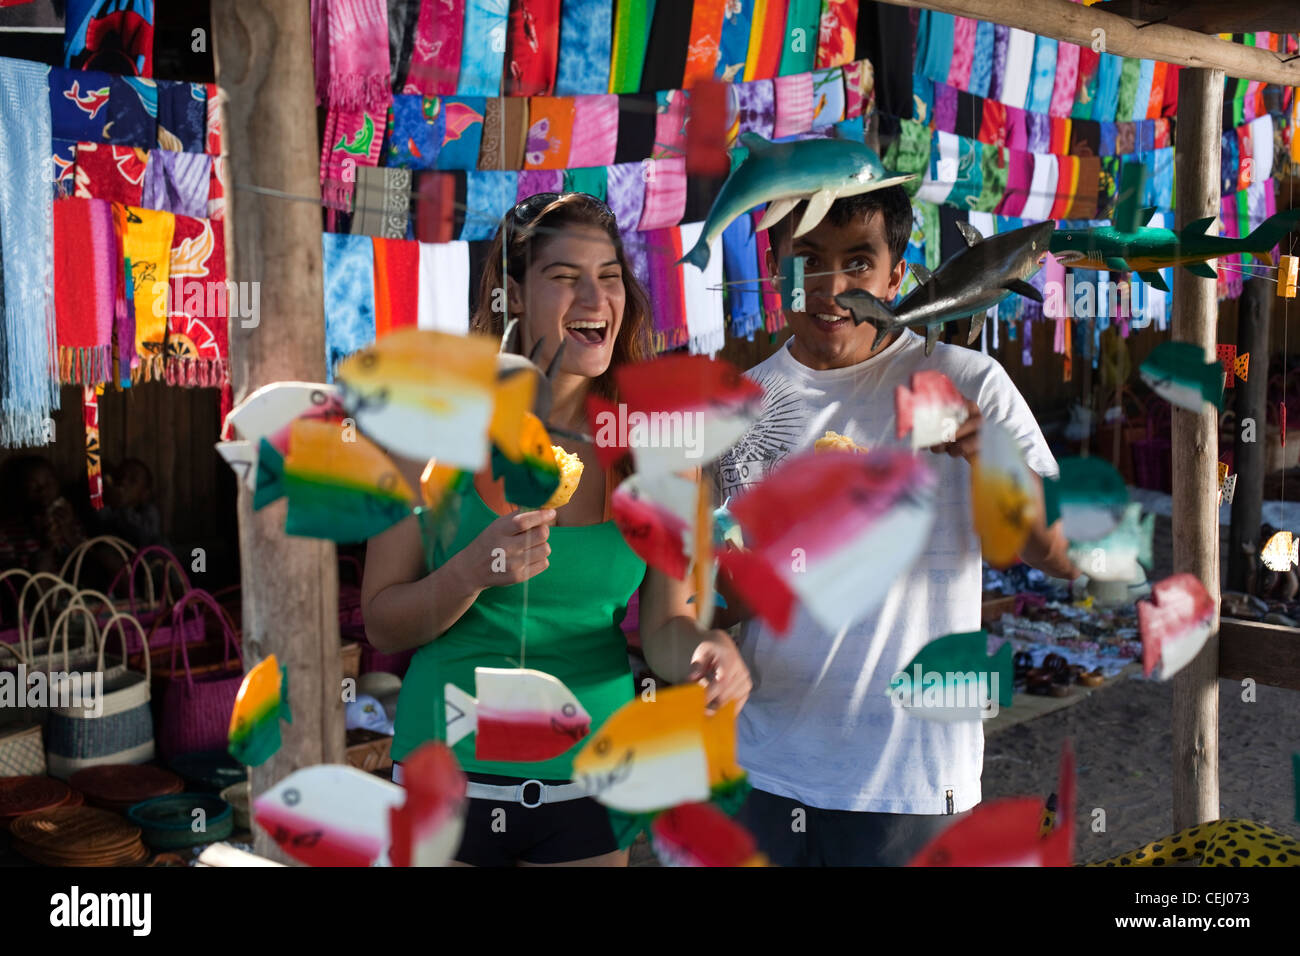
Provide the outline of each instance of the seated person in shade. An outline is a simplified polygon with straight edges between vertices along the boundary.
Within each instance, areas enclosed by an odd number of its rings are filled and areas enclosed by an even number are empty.
[[[128,457],[105,475],[105,506],[100,512],[101,533],[121,537],[137,548],[167,544],[162,531],[160,511],[154,501],[152,474],[146,465],[138,459]]]
[[[57,573],[65,559],[87,536],[68,499],[62,494],[56,473],[51,463],[43,456],[33,455],[11,461],[8,471],[6,500],[10,506],[10,514],[0,535],[5,543],[0,545],[0,556],[27,570]]]

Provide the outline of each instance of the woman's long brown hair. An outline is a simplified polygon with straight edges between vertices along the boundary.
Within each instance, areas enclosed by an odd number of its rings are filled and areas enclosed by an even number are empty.
[[[614,375],[619,366],[648,360],[654,355],[650,343],[651,317],[649,297],[633,273],[625,253],[614,215],[604,203],[587,193],[567,193],[550,202],[531,223],[518,228],[512,223],[513,211],[507,214],[493,240],[481,279],[477,306],[470,322],[473,331],[502,337],[507,315],[493,310],[494,302],[503,297],[505,284],[502,273],[503,243],[509,241],[505,257],[507,275],[522,285],[527,268],[544,244],[567,227],[592,226],[602,230],[613,244],[621,270],[625,292],[625,301],[621,325],[614,344],[610,365],[604,373],[593,380],[590,387],[593,393],[614,402],[618,401]]]

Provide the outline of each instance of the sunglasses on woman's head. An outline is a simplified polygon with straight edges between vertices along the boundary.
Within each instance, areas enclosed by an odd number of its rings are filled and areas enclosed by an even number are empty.
[[[575,195],[575,193],[543,192],[527,197],[516,204],[507,216],[507,224],[511,230],[511,235],[506,238],[513,238],[513,231],[524,228],[534,223],[547,206],[566,195]],[[604,201],[590,194],[581,193],[597,204],[612,216],[612,212]]]

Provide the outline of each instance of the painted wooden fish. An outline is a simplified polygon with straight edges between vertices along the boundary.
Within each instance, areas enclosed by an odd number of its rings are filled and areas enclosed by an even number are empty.
[[[573,767],[574,779],[584,784],[595,800],[624,813],[643,813],[666,809],[687,802],[699,802],[742,784],[746,775],[735,760],[735,702],[728,703],[712,715],[707,714],[707,689],[697,684],[686,684],[659,690],[652,701],[637,697],[612,714],[575,757]]]
[[[1224,371],[1221,361],[1206,359],[1202,347],[1190,342],[1165,341],[1159,344],[1139,366],[1140,377],[1153,391],[1172,404],[1190,411],[1199,412],[1207,400],[1222,412],[1224,388]]]
[[[1112,532],[1098,540],[1069,544],[1069,558],[1093,580],[1129,583],[1139,580],[1139,564],[1149,568],[1153,565],[1152,548],[1155,516],[1152,512],[1143,517],[1141,504],[1131,502],[1124,511],[1124,517]]]
[[[1187,572],[1164,579],[1152,587],[1151,601],[1139,601],[1137,605],[1139,626],[1142,641],[1144,675],[1166,682],[1198,654],[1208,638],[1213,624],[1215,605],[1198,578]]]
[[[957,430],[969,417],[964,398],[945,374],[935,370],[921,370],[911,375],[910,386],[898,385],[895,390],[896,425],[898,439],[911,434],[913,450],[917,450],[953,441]]]
[[[1300,538],[1295,537],[1290,531],[1279,531],[1274,533],[1261,551],[1261,559],[1265,566],[1270,570],[1278,572],[1287,572],[1293,567],[1300,563]]]
[[[437,741],[420,746],[402,761],[403,783],[406,793],[405,804],[389,809],[391,847],[389,854],[393,866],[402,867],[411,866],[422,867],[441,866],[454,857],[462,839],[467,802],[467,780],[449,748]]]
[[[1105,460],[1094,457],[1073,457],[1060,460],[1058,478],[1044,478],[1045,518],[1048,527],[1061,519],[1063,532],[1070,541],[1095,541],[1112,532],[1118,524],[1129,501],[1129,493],[1122,476]]]
[[[1271,263],[1271,252],[1300,222],[1300,208],[1278,213],[1268,218],[1246,237],[1237,239],[1208,234],[1216,223],[1216,217],[1208,217],[1191,222],[1179,232],[1164,228],[1141,226],[1129,232],[1110,226],[1054,231],[1050,237],[1050,250],[1068,268],[1137,272],[1144,281],[1162,291],[1170,291],[1158,270],[1181,265],[1196,276],[1217,279],[1217,271],[1207,260],[1235,254],[1254,256],[1257,261]],[[1150,207],[1141,210],[1137,218],[1140,223],[1148,222],[1156,210]]]
[[[651,828],[653,848],[660,862],[667,866],[694,867],[747,867],[768,865],[765,856],[758,852],[754,838],[746,829],[712,804],[704,803],[685,803],[656,816]]]
[[[978,339],[987,311],[1014,292],[1042,303],[1043,295],[1026,281],[1040,269],[1039,258],[1046,252],[1054,221],[1047,221],[985,238],[968,223],[956,223],[968,247],[942,264],[932,275],[923,265],[911,264],[919,284],[893,308],[863,289],[850,289],[835,296],[836,303],[852,312],[854,323],[870,322],[878,331],[872,348],[879,346],[887,336],[906,327],[925,332],[927,355],[931,353],[944,323],[971,316],[968,344]]]
[[[984,560],[994,567],[1005,568],[1017,562],[1039,510],[1038,499],[1033,477],[1016,440],[1005,427],[995,422],[985,422],[981,429],[980,451],[971,468],[973,525],[980,540]]]
[[[896,704],[915,716],[932,721],[948,722],[996,717],[999,707],[1011,707],[1013,692],[1013,650],[1010,642],[1004,642],[994,655],[987,654],[988,633],[980,631],[945,635],[932,641],[919,651],[908,665],[891,679],[888,695]]]
[[[729,363],[702,355],[673,355],[620,367],[615,375],[620,401],[618,406],[597,396],[588,397],[588,414],[598,458],[607,470],[630,451],[639,475],[661,474],[703,466],[728,450],[759,416],[764,390]]]
[[[705,226],[695,246],[677,263],[688,262],[703,271],[710,259],[710,246],[737,217],[765,202],[768,207],[756,228],[761,231],[781,220],[805,199],[809,204],[794,231],[796,238],[817,226],[837,198],[861,194],[914,180],[916,175],[891,175],[882,165],[877,154],[863,143],[837,139],[814,139],[776,144],[753,132],[741,133],[740,142],[750,153],[728,176],[711,208]]]
[[[864,453],[807,451],[786,461],[764,480],[728,505],[742,532],[746,549],[720,551],[718,561],[748,605],[779,634],[788,630],[796,601],[826,630],[832,633],[872,611],[883,600],[897,576],[907,571],[926,545],[934,516],[935,476],[920,458],[907,451],[877,449]]]
[[[446,740],[449,747],[472,733],[476,733],[475,753],[478,760],[519,762],[548,760],[563,754],[589,734],[591,718],[573,693],[554,676],[531,669],[490,668],[475,668],[476,698],[450,683],[445,684]]]
[[[245,675],[237,694],[228,729],[228,750],[233,757],[246,766],[259,766],[271,757],[281,746],[280,719],[292,724],[288,692],[288,668],[280,665],[273,653],[256,665]]]
[[[268,384],[254,391],[227,414],[223,427],[223,437],[235,432],[240,438],[219,441],[215,447],[251,492],[257,487],[257,452],[262,438],[267,438],[282,456],[286,452],[288,427],[293,420],[303,416],[341,419],[344,415],[340,392],[336,386],[324,383],[285,381]]]

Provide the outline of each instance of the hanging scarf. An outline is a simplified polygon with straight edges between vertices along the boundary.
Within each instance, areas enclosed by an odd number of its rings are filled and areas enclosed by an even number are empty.
[[[539,96],[530,98],[529,105],[530,124],[525,145],[524,169],[564,169],[568,164],[574,121],[574,99],[570,97],[552,97]]]
[[[645,230],[650,262],[650,291],[653,308],[654,329],[660,350],[677,348],[687,344],[689,339],[680,266],[676,265],[682,254],[682,241],[679,228],[671,227]]]
[[[416,178],[416,191],[418,195],[415,216],[415,235],[420,242],[437,243],[454,241],[455,235],[455,204],[458,187],[455,174],[442,172],[422,172]]]
[[[1008,152],[1003,148],[979,144],[982,151],[982,181],[981,192],[972,204],[972,210],[987,213],[996,209],[1006,192],[1008,176]]]
[[[1028,115],[1024,110],[1014,106],[1006,105],[1006,144],[1008,148],[1017,150],[1028,151],[1029,144]]]
[[[649,158],[653,153],[657,120],[657,102],[654,94],[619,95],[619,116],[615,160],[617,164],[643,161]]]
[[[50,178],[51,123],[47,66],[0,57],[0,324],[0,446],[11,447],[46,443],[46,423],[59,405],[56,354],[57,345],[53,293],[54,248]]]
[[[641,231],[666,229],[680,222],[685,206],[687,190],[686,185],[685,158],[652,160],[648,171],[641,219],[637,227]]]
[[[785,39],[778,68],[778,75],[786,76],[810,71],[815,65],[819,33],[819,25],[822,0],[788,0],[785,27]]]
[[[745,81],[774,79],[778,74],[786,36],[784,27],[787,17],[787,0],[756,0],[744,76]]]
[[[465,224],[459,238],[468,241],[492,239],[502,218],[515,205],[518,192],[518,174],[510,171],[472,171],[467,173],[467,212]]]
[[[949,14],[923,11],[921,15],[921,27],[918,33],[918,66],[917,71],[933,82],[944,83],[949,76],[955,43],[956,18]]]
[[[603,167],[565,169],[562,191],[566,193],[575,192],[586,193],[605,202],[607,190],[607,169]]]
[[[164,350],[167,322],[169,264],[176,217],[171,213],[115,204],[113,208],[116,228],[121,240],[126,275],[130,284],[129,306],[134,319],[134,356],[131,360],[133,381],[150,381],[162,379],[164,370]]]
[[[572,167],[602,167],[614,163],[617,148],[619,109],[619,101],[617,96],[611,94],[580,96],[574,98],[573,135],[568,164]]]
[[[207,131],[207,95],[204,84],[164,81],[159,81],[158,94],[157,143],[164,149],[201,153],[205,151]]]
[[[456,93],[461,96],[491,97],[500,95],[506,48],[508,20],[508,0],[466,0],[460,68]]]
[[[1058,41],[1040,35],[1036,40],[1029,97],[1025,105],[1027,111],[1046,114],[1050,107],[1054,87]]]
[[[942,83],[935,83],[934,90],[933,125],[936,130],[946,133],[955,133],[958,92],[955,88]]]
[[[720,55],[720,43],[726,0],[700,0],[694,6],[688,43],[686,64],[681,82],[682,89],[689,90],[700,80],[713,80]]]
[[[719,237],[711,243],[711,257],[704,271],[693,267],[678,269],[683,291],[684,315],[691,354],[713,354],[721,350],[725,344],[725,331],[722,295],[723,263],[721,241]],[[673,230],[682,248],[692,248],[703,232],[704,222],[696,222]]]
[[[143,181],[147,163],[145,151],[137,148],[104,144],[78,143],[76,152],[75,195],[82,198],[98,198],[129,205],[140,205],[143,192]]]
[[[418,327],[461,335],[469,332],[469,294],[470,264],[468,243],[458,242],[419,245],[418,320]]]
[[[986,144],[997,146],[1007,146],[1007,106],[995,100],[987,99],[984,102],[980,126],[976,137]]]
[[[768,139],[773,138],[775,123],[775,84],[771,79],[735,84],[739,133],[752,131]]]
[[[95,384],[109,381],[114,310],[117,291],[117,252],[111,203],[104,200],[71,198],[53,203],[53,236],[54,244],[53,281],[57,334],[60,381],[65,384]]]
[[[392,88],[396,92],[404,89],[414,55],[415,35],[421,10],[420,0],[387,0],[388,47]]]
[[[227,272],[223,223],[181,215],[176,217],[169,262],[170,307],[167,322],[165,378],[168,385],[222,387],[227,383],[229,351],[228,339],[229,313],[233,310],[228,297],[233,291],[226,283]]]
[[[361,234],[401,240],[406,237],[410,216],[410,203],[412,188],[412,173],[408,169],[359,167],[353,220],[349,231],[353,234]]]
[[[1084,155],[1077,157],[1079,166],[1078,180],[1073,201],[1067,213],[1067,218],[1081,220],[1091,220],[1096,218],[1101,162],[1100,157]]]
[[[374,261],[373,246],[370,237],[328,233],[322,235],[327,382],[332,382],[338,362],[375,341]]]
[[[1100,54],[1089,46],[1079,47],[1077,71],[1077,84],[1073,107],[1070,115],[1075,119],[1098,119],[1093,110],[1097,94],[1097,83]]]
[[[206,143],[204,151],[215,156],[221,156],[221,101],[218,87],[214,84],[206,84],[205,90],[206,96]]]
[[[401,92],[429,96],[442,96],[456,94],[463,46],[463,28],[465,17],[465,0],[423,0],[420,5],[412,46],[409,70]]]
[[[610,71],[612,52],[612,37],[613,5],[599,0],[563,0],[561,14],[559,60],[556,74],[555,95],[571,96],[604,94],[610,91]]]
[[[442,100],[438,98],[404,94],[394,95],[389,114],[388,152],[385,166],[413,169],[435,169],[445,130],[443,126]]]
[[[954,44],[949,69],[945,77],[935,77],[936,81],[942,81],[960,91],[965,91],[969,89],[976,29],[975,21],[967,17],[955,16],[953,20],[953,40]]]
[[[752,31],[756,0],[729,0],[723,7],[723,18],[719,40],[719,53],[714,76],[718,81],[735,83],[743,80],[746,60]]]
[[[784,315],[779,289],[772,280],[768,265],[769,254],[771,251],[770,230],[764,230],[757,233],[757,259],[762,281],[760,286],[763,309],[764,326],[769,333],[777,333],[784,325]],[[760,215],[757,211],[752,214],[755,226]]]
[[[51,140],[53,171],[55,180],[53,194],[55,199],[67,198],[75,195],[76,181],[76,149],[78,144],[74,141],[56,139]]]
[[[166,148],[149,151],[142,184],[142,194],[139,205],[147,209],[167,211],[177,214],[201,218],[206,216],[210,188],[212,157],[202,153],[175,152]]]
[[[476,168],[481,146],[486,99],[480,97],[443,97],[441,104],[444,132],[436,163],[439,170],[468,170]]]
[[[628,0],[617,4],[614,12],[612,49],[608,92],[622,94],[636,93],[640,88],[642,72],[654,5],[653,0]]]
[[[643,177],[641,164],[637,163],[610,164],[607,171],[607,202],[624,236],[635,229],[641,218],[644,204],[646,183]]]
[[[862,116],[864,112],[864,102],[868,113],[874,108],[875,88],[873,67],[869,61],[857,60],[842,66],[844,94],[844,119],[849,120]]]
[[[149,149],[153,148],[157,141],[158,92],[155,80],[133,77],[110,77],[106,120],[100,141]]]
[[[151,76],[154,33],[154,3],[150,0],[68,0],[65,21],[65,66],[81,69],[101,69],[117,74]]]
[[[976,28],[975,41],[968,88],[970,93],[983,98],[988,98],[993,65],[995,41],[995,30],[994,25],[985,21],[978,21]]]
[[[1058,164],[1058,176],[1055,193],[1055,198],[1047,218],[1054,219],[1064,218],[1072,202],[1079,183],[1079,160],[1075,157],[1060,154],[1057,158]]]
[[[667,90],[656,93],[656,121],[654,149],[650,158],[663,159],[684,156],[686,144],[686,124],[688,112],[689,94],[679,90]]]
[[[1074,105],[1078,84],[1079,46],[1066,42],[1058,43],[1054,85],[1048,112],[1055,117],[1066,117],[1070,115]]]
[[[811,129],[814,105],[813,96],[812,77],[809,72],[794,75],[777,77],[774,81],[776,107],[773,137],[778,138],[804,133]]]
[[[516,195],[516,202],[540,193],[561,191],[563,181],[563,172],[558,170],[527,170],[519,172]]]
[[[381,338],[392,330],[417,325],[419,284],[419,256],[420,246],[419,242],[374,237],[373,241],[375,316],[375,338]]]
[[[1169,64],[1158,61],[1153,64],[1153,72],[1145,119],[1157,120],[1162,114],[1164,102],[1165,85],[1169,70]]]
[[[321,169],[323,202],[329,209],[351,211],[356,166],[378,166],[388,108],[392,98],[388,48],[387,9],[384,0],[328,0],[329,78],[327,91],[328,109],[322,146]]]
[[[826,0],[820,19],[815,66],[819,69],[840,66],[853,61],[856,54],[856,35],[859,0]]]
[[[1115,118],[1116,122],[1132,121],[1142,68],[1142,64],[1140,60],[1133,58],[1124,58],[1120,69],[1115,111]]]
[[[1031,80],[1033,76],[1035,56],[1035,34],[1013,28],[1009,31],[1005,70],[999,97],[1004,104],[1021,109],[1026,108]]]
[[[843,69],[834,68],[813,72],[812,79],[814,108],[811,129],[821,129],[838,123],[845,119],[846,98]]]
[[[1122,70],[1126,61],[1122,58],[1108,53],[1101,53],[1097,73],[1097,92],[1091,118],[1105,122],[1113,122],[1117,120],[1119,89]]]
[[[224,220],[225,199],[224,170],[225,159],[218,156],[212,156],[212,170],[210,178],[207,208],[207,217],[215,221]]]
[[[523,166],[529,119],[529,99],[522,97],[501,97],[486,99],[478,166],[479,170],[517,170]],[[617,114],[617,103],[614,97],[615,118]],[[575,118],[575,136],[578,128]]]
[[[1005,103],[1001,96],[1007,63],[1008,42],[1010,35],[1010,28],[1000,24],[994,24],[993,29],[992,67],[988,88],[987,97]]]
[[[98,71],[83,71],[54,66],[49,73],[49,98],[53,138],[93,142],[102,142],[105,125],[109,117],[107,108],[111,87],[111,76]]]
[[[99,420],[99,398],[104,386],[87,385],[82,387],[82,400],[83,426],[89,495],[92,507],[98,510],[103,508],[103,488]]]
[[[557,52],[559,48],[561,0],[516,0],[510,5],[503,93],[508,96],[549,96],[554,88]]]
[[[727,303],[732,335],[738,337],[749,337],[762,323],[756,236],[752,233],[752,220],[747,216],[740,216],[725,229],[722,236],[724,268],[727,278],[732,284],[727,287]]]
[[[1026,147],[1028,151],[1036,153],[1045,153],[1050,152],[1051,140],[1051,128],[1050,117],[1044,113],[1025,111],[1027,134]]]
[[[1071,125],[1072,121],[1068,118],[1056,117],[1050,117],[1050,151],[1059,154],[1066,154],[1071,152]]]

